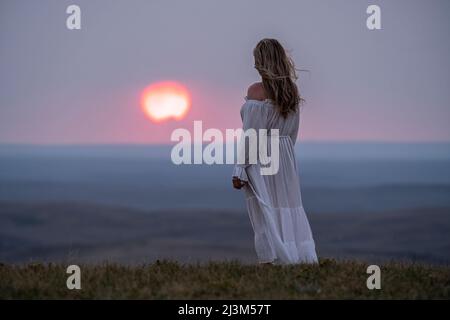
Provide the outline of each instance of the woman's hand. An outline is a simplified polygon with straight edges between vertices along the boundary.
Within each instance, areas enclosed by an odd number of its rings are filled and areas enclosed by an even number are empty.
[[[244,181],[239,179],[238,177],[233,177],[232,181],[233,185],[234,188],[236,189],[240,189],[244,186],[245,186],[247,182]]]

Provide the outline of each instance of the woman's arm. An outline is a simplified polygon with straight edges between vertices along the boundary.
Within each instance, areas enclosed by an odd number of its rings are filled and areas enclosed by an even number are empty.
[[[266,122],[267,116],[265,107],[251,100],[260,100],[261,96],[258,87],[254,85],[250,86],[247,92],[247,100],[241,109],[241,115],[243,126],[243,130],[244,132],[249,129],[255,129],[257,134],[259,129],[266,127]],[[243,164],[236,164],[233,171],[233,187],[240,190],[248,181],[246,170],[250,165],[249,160],[248,148],[238,148],[238,150],[244,150],[245,154],[245,160]],[[240,143],[245,143],[245,139],[241,139]]]

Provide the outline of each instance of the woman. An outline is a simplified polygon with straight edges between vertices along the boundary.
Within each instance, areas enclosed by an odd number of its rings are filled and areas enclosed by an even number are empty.
[[[262,82],[251,85],[248,89],[246,100],[241,109],[241,115],[244,131],[251,128],[256,130],[267,129],[270,135],[270,129],[279,129],[279,171],[273,175],[261,175],[259,163],[249,164],[247,153],[245,163],[236,165],[233,172],[233,185],[237,190],[242,188],[245,192],[247,208],[255,236],[255,247],[259,262],[273,264],[316,263],[317,259],[314,242],[308,220],[302,205],[298,174],[294,151],[294,145],[296,141],[299,127],[299,105],[302,101],[295,83],[297,78],[294,65],[279,42],[274,39],[263,39],[258,43],[253,52],[255,61],[255,67],[262,78]]]

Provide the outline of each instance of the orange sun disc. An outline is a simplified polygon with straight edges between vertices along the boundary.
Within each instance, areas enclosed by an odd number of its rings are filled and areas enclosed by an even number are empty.
[[[144,89],[141,99],[141,105],[144,112],[151,120],[158,122],[170,119],[181,120],[187,113],[190,107],[191,101],[190,95],[187,89],[183,86],[175,82],[168,81],[164,82],[159,82],[151,85]]]

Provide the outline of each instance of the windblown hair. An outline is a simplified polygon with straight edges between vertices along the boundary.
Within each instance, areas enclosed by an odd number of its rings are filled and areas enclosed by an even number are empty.
[[[279,42],[275,39],[266,39],[260,41],[256,46],[253,51],[255,62],[255,67],[262,78],[262,83],[265,91],[269,99],[273,101],[274,105],[278,108],[281,114],[285,117],[291,112],[297,111],[300,104],[305,100],[300,96],[298,88],[295,82],[298,78],[293,60],[287,54],[285,50]]]

